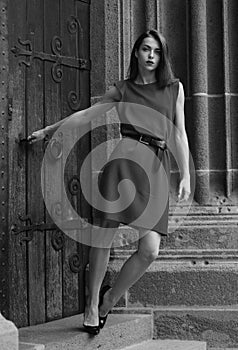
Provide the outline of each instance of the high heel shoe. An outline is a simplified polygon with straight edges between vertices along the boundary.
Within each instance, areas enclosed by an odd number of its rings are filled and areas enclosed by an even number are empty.
[[[83,324],[84,329],[90,334],[95,335],[99,334],[100,330],[99,324],[98,326],[94,326],[88,325]]]
[[[95,335],[99,334],[100,330],[99,324],[96,326],[90,325],[86,325],[88,324],[83,323],[83,326],[86,332],[91,333],[89,334]],[[84,316],[85,318],[85,314],[84,312]],[[85,322],[85,319],[84,320]]]
[[[110,289],[111,289],[111,286],[109,285],[105,285],[101,290],[99,294],[99,309],[100,307],[103,303],[103,299],[106,292]],[[101,329],[103,328],[105,324],[109,313],[111,313],[111,311],[109,311],[107,315],[104,316],[100,316],[99,314],[99,328]]]

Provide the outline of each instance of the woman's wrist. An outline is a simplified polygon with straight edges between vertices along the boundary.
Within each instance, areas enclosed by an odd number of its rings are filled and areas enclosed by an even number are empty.
[[[181,176],[181,181],[182,179],[185,180],[190,180],[190,176],[189,172],[185,172],[187,173],[181,173],[180,178]]]
[[[49,126],[45,127],[43,130],[44,136],[45,138],[49,136],[51,130]]]

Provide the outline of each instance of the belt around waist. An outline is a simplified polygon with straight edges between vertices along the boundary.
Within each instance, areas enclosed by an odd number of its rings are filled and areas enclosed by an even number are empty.
[[[127,133],[123,133],[122,136],[124,137],[128,137],[136,140],[144,144],[149,145],[153,147],[158,148],[164,151],[167,147],[166,142],[163,140],[147,135],[143,134]]]

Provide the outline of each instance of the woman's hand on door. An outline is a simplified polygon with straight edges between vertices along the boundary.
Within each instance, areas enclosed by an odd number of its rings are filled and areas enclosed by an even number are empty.
[[[35,131],[30,135],[27,137],[27,141],[31,144],[44,139],[46,137],[46,133],[45,129],[42,129]]]

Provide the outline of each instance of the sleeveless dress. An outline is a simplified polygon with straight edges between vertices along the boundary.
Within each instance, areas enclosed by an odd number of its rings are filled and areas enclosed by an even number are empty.
[[[169,195],[170,179],[170,170],[169,147],[163,151],[130,137],[131,133],[149,135],[164,140],[169,144],[173,131],[176,103],[179,86],[179,80],[163,88],[159,87],[157,82],[148,84],[140,85],[128,80],[123,80],[114,84],[120,93],[121,98],[117,105],[117,109],[120,122],[120,132],[123,137],[113,151],[99,178],[99,190],[105,201],[95,213],[96,217],[110,222],[116,226],[120,223],[134,227],[156,231],[162,235],[167,235],[168,229]]]

